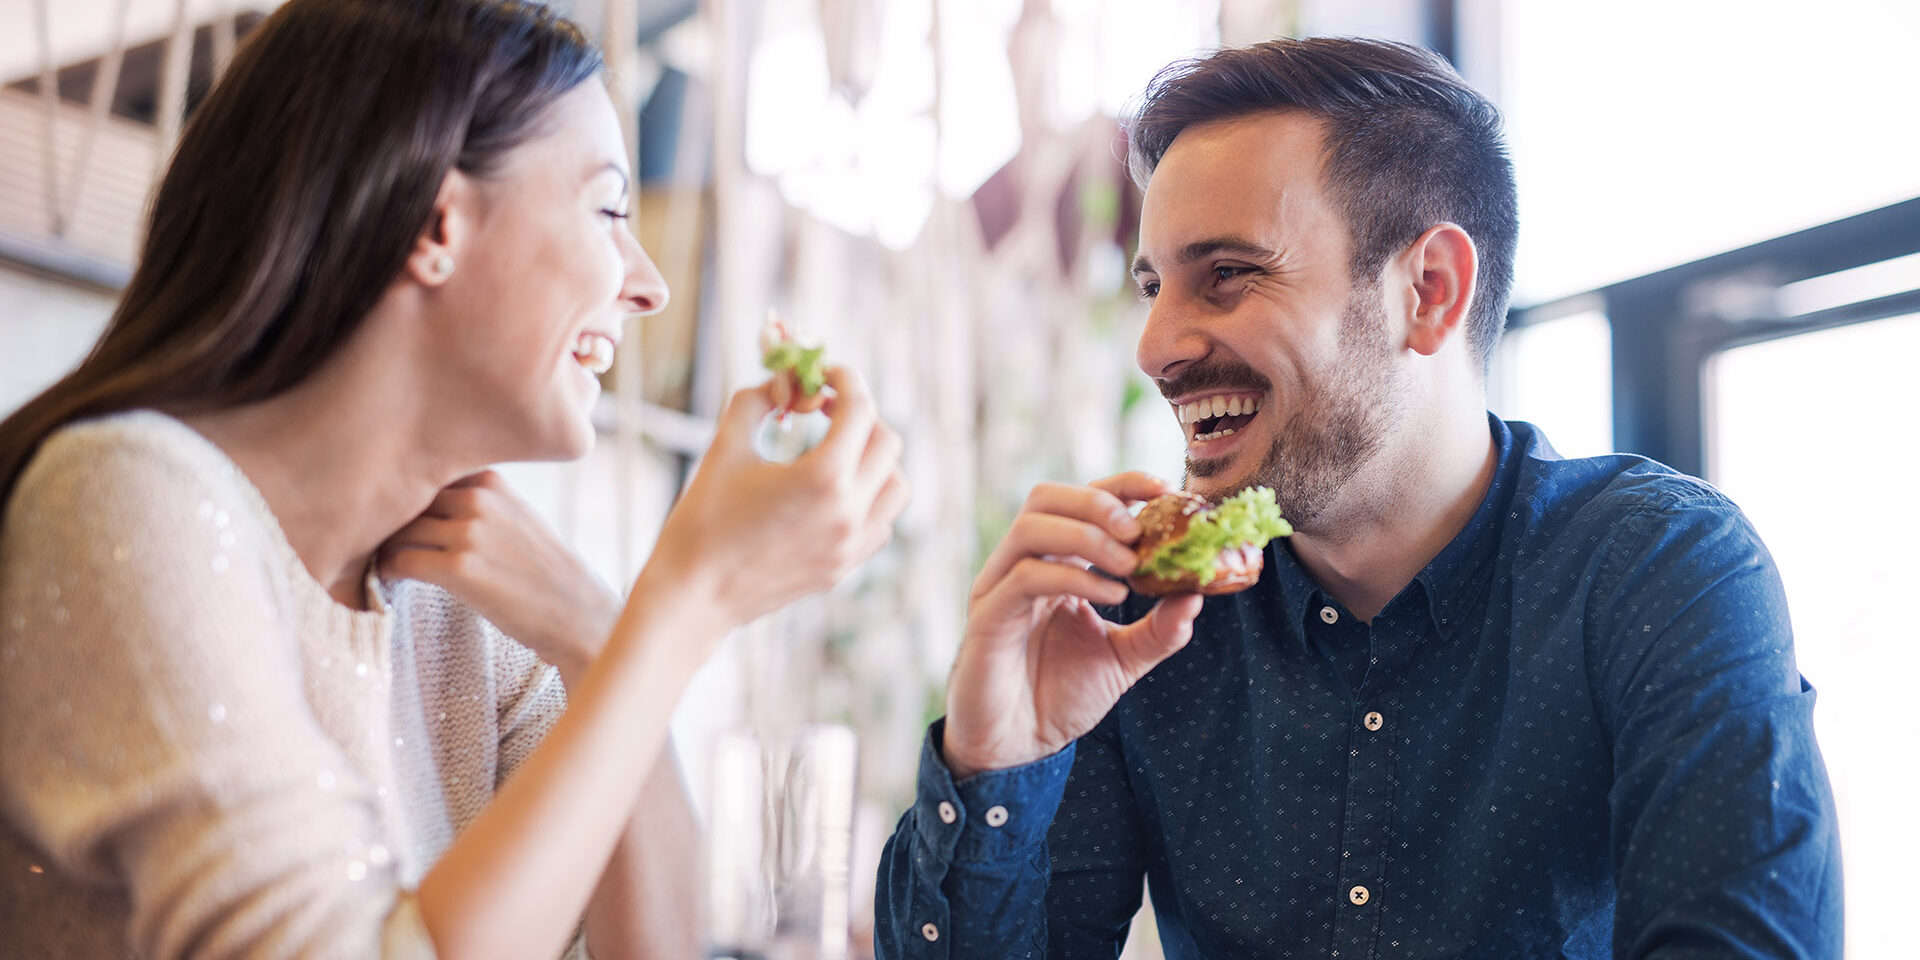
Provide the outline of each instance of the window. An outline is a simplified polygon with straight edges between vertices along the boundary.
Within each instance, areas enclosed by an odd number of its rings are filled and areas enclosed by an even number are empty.
[[[1747,511],[1778,561],[1789,598],[1801,671],[1817,687],[1816,726],[1840,811],[1846,892],[1848,954],[1855,957],[1893,956],[1910,940],[1907,917],[1912,865],[1920,856],[1920,826],[1909,809],[1916,771],[1906,730],[1915,677],[1920,677],[1920,636],[1902,600],[1920,580],[1920,513],[1913,496],[1920,487],[1920,447],[1913,444],[1911,419],[1920,411],[1920,380],[1912,372],[1913,357],[1920,356],[1920,314],[1803,334],[1723,351],[1708,364],[1709,446],[1712,479]]]

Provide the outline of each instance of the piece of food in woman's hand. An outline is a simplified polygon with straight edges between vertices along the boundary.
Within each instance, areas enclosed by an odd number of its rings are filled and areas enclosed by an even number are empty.
[[[815,412],[824,404],[825,366],[823,345],[806,346],[794,338],[785,321],[775,311],[769,311],[769,317],[761,335],[762,363],[774,376],[773,390],[775,402],[782,410],[800,413]]]
[[[1281,515],[1271,488],[1253,487],[1239,492],[1215,508],[1203,497],[1184,492],[1169,493],[1149,500],[1137,517],[1143,533],[1135,546],[1139,564],[1127,582],[1139,594],[1157,597],[1183,593],[1218,595],[1236,592],[1256,584],[1263,568],[1263,549],[1272,538],[1291,535],[1292,527]]]

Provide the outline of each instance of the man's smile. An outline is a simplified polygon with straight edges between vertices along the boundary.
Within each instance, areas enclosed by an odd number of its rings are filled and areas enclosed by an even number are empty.
[[[1259,413],[1263,400],[1262,394],[1255,392],[1218,392],[1170,400],[1190,447],[1194,444],[1222,440],[1244,429]]]

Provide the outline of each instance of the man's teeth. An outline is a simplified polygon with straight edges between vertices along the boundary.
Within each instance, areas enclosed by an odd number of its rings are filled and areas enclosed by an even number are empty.
[[[1230,428],[1226,428],[1205,434],[1195,434],[1194,441],[1204,441],[1218,439],[1234,434],[1236,431]]]
[[[595,375],[603,374],[610,370],[614,362],[615,346],[609,338],[591,332],[584,332],[579,335],[574,351],[574,357],[579,364]]]
[[[1214,395],[1179,405],[1176,415],[1182,424],[1189,424],[1213,417],[1250,415],[1259,411],[1261,401],[1259,395]]]

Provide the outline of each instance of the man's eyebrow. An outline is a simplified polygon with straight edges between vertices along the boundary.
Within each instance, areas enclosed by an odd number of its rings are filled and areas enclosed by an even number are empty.
[[[1277,256],[1276,252],[1244,238],[1227,236],[1206,239],[1187,244],[1178,251],[1175,258],[1175,264],[1186,264],[1223,254],[1242,257],[1258,261],[1270,261]],[[1131,272],[1136,277],[1143,273],[1156,272],[1151,263],[1144,255],[1137,255],[1132,263]]]

